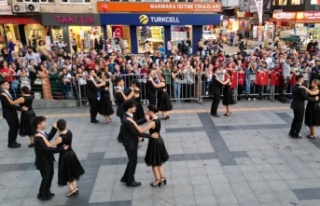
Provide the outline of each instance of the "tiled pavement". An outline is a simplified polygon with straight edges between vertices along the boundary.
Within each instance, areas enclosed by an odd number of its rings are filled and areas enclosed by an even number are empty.
[[[132,205],[144,206],[159,205],[168,206],[172,205],[237,206],[320,206],[320,143],[319,139],[312,141],[307,139],[295,140],[291,139],[287,136],[292,117],[292,112],[288,105],[275,102],[261,101],[252,102],[242,101],[234,105],[234,111],[230,117],[223,116],[224,108],[220,106],[221,118],[212,118],[208,113],[210,106],[210,102],[205,102],[201,105],[194,103],[174,104],[175,111],[170,115],[170,120],[162,122],[161,134],[165,141],[170,157],[169,161],[164,165],[168,184],[159,188],[150,188],[149,183],[153,180],[151,169],[144,164],[143,159],[147,144],[143,142],[138,152],[139,156],[139,162],[136,172],[136,179],[142,182],[142,186],[137,188],[128,188],[119,181],[124,170],[127,160],[123,146],[115,140],[119,130],[119,120],[114,117],[112,124],[89,124],[88,108],[58,109],[37,109],[35,113],[47,116],[49,124],[61,117],[66,119],[74,135],[73,146],[86,171],[79,182],[80,194],[74,198],[63,197],[68,188],[61,188],[57,186],[56,170],[51,190],[57,194],[51,201],[43,202],[37,200],[36,196],[40,182],[40,175],[33,165],[34,159],[34,151],[27,148],[28,139],[19,137],[18,141],[24,144],[22,148],[13,150],[7,149],[7,126],[4,120],[0,119],[0,131],[2,143],[0,147],[0,205],[24,205],[28,206],[45,205],[101,205],[105,206]],[[303,128],[302,134],[307,134],[307,129]]]

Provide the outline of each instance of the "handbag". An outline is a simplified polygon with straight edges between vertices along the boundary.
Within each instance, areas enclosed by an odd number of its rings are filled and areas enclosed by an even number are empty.
[[[42,85],[42,80],[40,78],[36,78],[38,79],[35,79],[34,84],[37,85]]]

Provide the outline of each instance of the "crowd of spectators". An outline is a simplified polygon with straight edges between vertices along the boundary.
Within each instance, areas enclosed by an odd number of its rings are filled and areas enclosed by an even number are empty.
[[[190,50],[182,49],[184,47],[178,47],[166,54],[162,44],[151,52],[146,52],[142,54],[131,54],[117,44],[114,49],[110,43],[102,47],[96,47],[87,52],[83,51],[68,53],[65,47],[49,51],[40,46],[37,48],[24,46],[17,51],[7,48],[1,48],[1,57],[0,73],[11,85],[11,89],[14,94],[19,94],[19,87],[28,86],[34,94],[46,99],[74,99],[79,97],[86,99],[86,83],[88,76],[88,70],[103,71],[109,74],[111,85],[114,76],[123,76],[127,88],[133,79],[139,79],[143,88],[149,69],[165,75],[166,86],[171,99],[177,102],[184,100],[189,101],[200,96],[210,96],[212,74],[218,67],[222,70],[220,77],[223,81],[226,71],[234,71],[232,80],[237,82],[233,88],[240,97],[244,96],[249,100],[257,98],[270,98],[270,92],[275,92],[270,85],[270,78],[267,85],[257,85],[256,73],[265,72],[269,77],[272,71],[277,71],[281,76],[280,83],[276,85],[277,92],[282,93],[281,100],[286,101],[285,93],[290,93],[290,85],[294,84],[294,75],[304,73],[306,82],[320,77],[320,52],[317,42],[310,42],[304,52],[297,52],[295,45],[288,47],[277,42],[272,46],[260,47],[250,51],[245,50],[245,44],[241,41],[238,53],[225,55],[223,51],[223,45],[213,40],[208,42],[201,38],[197,43],[198,48],[194,55],[190,55]],[[113,94],[113,87],[111,86],[109,91]],[[143,94],[142,99],[146,99]]]

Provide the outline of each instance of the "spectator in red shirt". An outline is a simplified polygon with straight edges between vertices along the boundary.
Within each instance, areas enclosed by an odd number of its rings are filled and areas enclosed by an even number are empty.
[[[15,71],[8,66],[8,62],[4,60],[4,61],[1,62],[0,69],[0,73],[2,77],[4,77],[7,82],[11,84],[11,83],[15,78],[15,73],[16,75]]]

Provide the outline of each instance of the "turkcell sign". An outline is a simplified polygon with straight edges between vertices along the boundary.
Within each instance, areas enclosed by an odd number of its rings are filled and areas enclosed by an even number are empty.
[[[180,23],[180,21],[178,17],[163,17],[153,16],[149,16],[150,19],[152,23]]]

